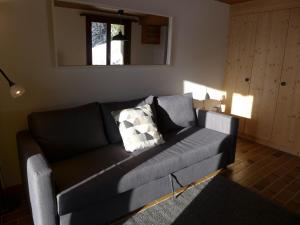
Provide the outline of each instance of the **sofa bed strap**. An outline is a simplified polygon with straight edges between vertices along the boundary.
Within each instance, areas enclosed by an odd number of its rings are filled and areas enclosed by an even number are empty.
[[[183,185],[179,182],[178,178],[173,174],[175,173],[170,173],[169,176],[170,183],[173,196],[173,198],[174,200],[176,196],[175,195],[174,180],[182,189]]]

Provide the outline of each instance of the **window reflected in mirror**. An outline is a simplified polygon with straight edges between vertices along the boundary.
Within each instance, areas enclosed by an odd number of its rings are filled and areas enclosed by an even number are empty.
[[[124,51],[125,53],[124,46],[124,41],[118,40],[112,40],[111,43],[111,65],[124,65]],[[112,24],[111,27],[111,39],[121,33],[122,34],[126,36],[127,35],[125,32],[125,25],[117,24]],[[130,54],[128,54],[129,58],[128,57],[127,62],[130,62]],[[129,50],[128,50],[129,52],[131,51]],[[126,40],[129,41],[131,40]]]
[[[146,14],[145,13],[128,10],[124,10],[109,8],[104,8],[97,5],[91,5],[75,2],[53,0],[54,35],[55,43],[56,61],[58,66],[89,66],[96,65],[100,66],[115,65],[165,65],[170,63],[170,39],[171,27],[170,18],[162,16]]]
[[[92,58],[92,60],[91,64],[94,65],[107,65],[107,24],[105,23],[95,22],[91,22],[91,39],[92,37],[91,44],[92,48],[91,55],[87,57]]]
[[[115,17],[94,16],[86,15],[86,20],[87,32],[86,37],[87,59],[87,65],[121,65],[130,64],[130,59],[131,25],[130,21],[124,20],[118,21]],[[126,38],[126,41],[122,40],[114,40],[114,37],[119,37]]]

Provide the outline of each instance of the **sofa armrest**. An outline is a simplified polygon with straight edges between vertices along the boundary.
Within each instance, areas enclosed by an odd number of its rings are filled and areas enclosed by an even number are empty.
[[[52,177],[52,171],[38,144],[37,144],[28,131],[23,131],[17,134],[17,138],[18,148],[24,180],[26,183],[28,189],[32,212],[34,223],[36,225],[57,225],[57,211],[55,194],[53,182]]]
[[[237,136],[238,132],[239,121],[238,118],[232,116],[219,113],[215,112],[207,111],[199,109],[196,109],[196,112],[198,121],[198,125],[201,127],[210,129],[223,133],[230,135]]]

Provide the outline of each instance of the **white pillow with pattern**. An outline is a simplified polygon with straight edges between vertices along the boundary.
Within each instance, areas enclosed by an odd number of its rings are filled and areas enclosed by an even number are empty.
[[[116,111],[112,112],[112,116],[113,116],[118,126],[126,151],[132,152],[136,150],[139,150],[153,147],[158,145],[164,143],[162,136],[158,131],[157,127],[153,120],[153,114],[150,105],[146,104],[147,105],[140,106],[133,108]]]

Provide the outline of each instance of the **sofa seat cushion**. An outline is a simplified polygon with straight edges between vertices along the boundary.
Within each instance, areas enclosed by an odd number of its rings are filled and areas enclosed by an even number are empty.
[[[56,191],[60,192],[74,185],[99,172],[99,171],[103,171],[114,166],[116,164],[129,157],[130,157],[130,153],[124,151],[124,147],[120,144],[113,144],[85,153],[76,156],[63,161],[56,162],[51,164],[51,168],[53,169],[55,185],[56,185]]]
[[[201,161],[225,151],[230,143],[230,136],[208,129],[201,129],[197,127],[193,127],[177,134],[171,135],[166,143],[145,151],[137,151],[133,153],[127,158],[108,169],[100,171],[77,184],[58,193],[57,197],[59,214],[62,215],[100,202],[110,198],[116,195],[133,189],[156,179],[161,178]]]

